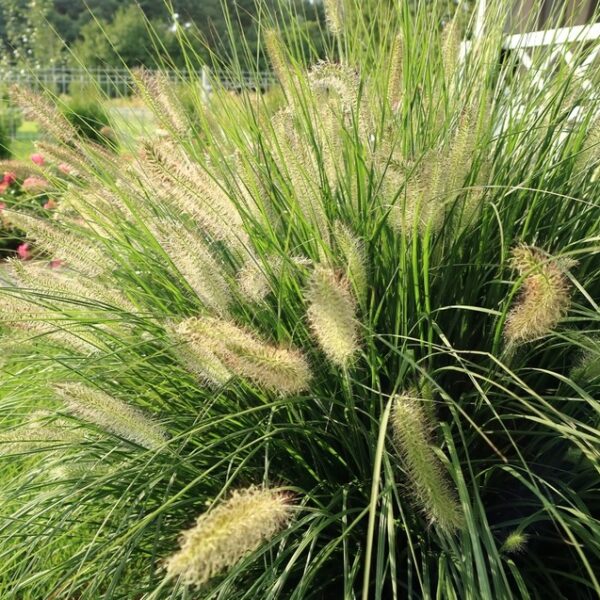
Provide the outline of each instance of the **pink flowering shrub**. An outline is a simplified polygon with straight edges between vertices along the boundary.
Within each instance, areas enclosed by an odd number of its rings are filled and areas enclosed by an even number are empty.
[[[16,256],[25,261],[36,256],[36,248],[24,239],[24,234],[10,225],[8,216],[12,210],[24,211],[42,217],[50,218],[59,205],[58,197],[60,196],[69,175],[62,165],[49,165],[42,154],[36,153],[31,155],[31,162],[8,161],[0,162],[0,260]]]

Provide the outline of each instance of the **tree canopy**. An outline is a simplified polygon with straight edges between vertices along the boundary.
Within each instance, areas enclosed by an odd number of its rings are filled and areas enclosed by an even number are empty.
[[[5,55],[11,62],[27,62],[42,66],[72,62],[75,57],[87,66],[152,66],[158,60],[167,59],[180,67],[184,61],[177,34],[178,27],[185,30],[195,53],[203,60],[208,60],[211,51],[227,56],[232,50],[230,40],[244,37],[252,54],[256,51],[258,14],[255,0],[171,0],[171,11],[164,0],[140,0],[136,3],[125,5],[119,0],[26,0],[1,0],[0,5],[0,40],[6,50]],[[322,7],[307,0],[290,0],[290,10],[300,14],[308,32],[318,31],[317,23],[322,17]],[[275,0],[267,0],[262,3],[267,9],[275,7]]]

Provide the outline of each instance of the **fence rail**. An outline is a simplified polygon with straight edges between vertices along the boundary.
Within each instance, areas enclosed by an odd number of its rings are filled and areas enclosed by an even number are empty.
[[[21,70],[14,68],[8,68],[0,69],[0,83],[24,85],[33,89],[49,89],[58,94],[69,94],[73,86],[84,85],[92,83],[96,85],[110,97],[127,96],[131,94],[134,88],[134,83],[131,71],[125,68],[86,68],[53,67],[27,70]],[[172,81],[193,81],[203,88],[204,92],[209,92],[215,84],[230,90],[253,89],[264,90],[271,86],[276,80],[272,72],[245,72],[235,75],[224,72],[213,72],[206,68],[195,71],[186,71],[160,70]]]

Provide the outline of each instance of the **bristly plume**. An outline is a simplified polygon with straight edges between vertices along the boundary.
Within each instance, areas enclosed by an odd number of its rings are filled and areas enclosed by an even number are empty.
[[[63,420],[58,420],[48,423],[36,422],[33,417],[23,426],[0,434],[0,455],[26,454],[37,451],[60,451],[72,446],[83,439],[83,435]]]
[[[520,296],[508,315],[504,332],[505,337],[509,344],[516,344],[530,341],[550,333],[566,314],[570,305],[569,283],[565,273],[577,263],[569,259],[553,257],[532,246],[520,245],[512,250],[511,266],[524,278]]]
[[[61,165],[61,169],[64,173],[77,178],[88,183],[98,184],[97,174],[116,176],[122,167],[123,159],[103,146],[89,141],[75,145],[68,144],[60,141],[54,142],[39,139],[36,143],[36,149],[46,158],[48,162],[57,165]]]
[[[431,426],[421,401],[411,390],[408,394],[397,395],[394,399],[391,421],[395,441],[412,483],[415,498],[429,520],[445,531],[451,531],[459,527],[463,521],[463,514],[454,494],[451,490],[443,472],[443,466],[433,450],[431,443]]]
[[[78,138],[76,130],[54,104],[42,96],[22,87],[16,85],[12,87],[10,92],[11,98],[21,109],[26,117],[39,123],[45,132],[53,136],[56,140],[66,143],[72,142]]]
[[[55,259],[59,259],[67,263],[70,268],[90,277],[96,277],[109,269],[111,265],[108,256],[91,240],[77,234],[72,230],[53,222],[22,213],[10,212],[7,216],[10,223],[26,232],[28,237],[33,238],[38,246],[49,253]]]
[[[355,70],[343,65],[324,61],[316,64],[308,74],[308,82],[312,91],[320,98],[319,93],[325,93],[330,101],[337,97],[341,108],[338,120],[351,130],[356,122],[362,144],[369,145],[373,127],[373,120],[365,87],[361,87],[360,75]],[[322,106],[316,106],[317,112],[322,113]],[[338,129],[338,135],[341,135],[342,131]]]
[[[0,323],[4,326],[24,332],[30,337],[17,340],[2,340],[18,347],[29,340],[46,341],[49,345],[53,345],[86,355],[94,353],[98,350],[98,341],[92,334],[92,329],[77,324],[70,323],[61,315],[59,310],[51,310],[29,301],[24,297],[11,293],[2,293],[0,297]]]
[[[460,51],[462,38],[462,34],[460,29],[458,17],[459,10],[453,18],[445,27],[442,34],[442,56],[444,76],[447,87],[451,85],[460,63]]]
[[[231,373],[250,380],[256,385],[283,395],[296,393],[306,389],[311,375],[307,362],[301,353],[295,350],[267,343],[258,339],[255,334],[229,321],[210,317],[195,317],[183,321],[176,329],[176,333],[181,340],[187,341],[189,350],[199,360],[199,372],[206,370],[206,364],[214,370],[217,365],[225,368],[225,373]],[[217,363],[209,362],[217,358]]]
[[[173,220],[162,220],[153,227],[154,233],[162,247],[178,270],[205,306],[222,315],[228,313],[228,308],[232,300],[232,295],[225,270],[224,265],[213,256],[207,244],[197,235],[189,230],[182,224]]]
[[[261,260],[257,257],[252,257],[247,260],[238,274],[238,280],[241,292],[252,302],[260,302],[268,295],[272,288],[271,283],[269,278],[271,274],[276,278],[281,271],[282,267],[282,261],[280,257],[266,258]]]
[[[584,336],[582,340],[582,352],[579,359],[571,370],[570,375],[571,379],[580,386],[586,386],[592,383],[596,382],[600,383],[600,337]]]
[[[201,165],[195,163],[177,146],[169,140],[164,140],[158,143],[148,143],[144,145],[141,164],[133,165],[143,184],[168,205],[188,214],[197,222],[202,231],[214,239],[225,242],[229,248],[245,256],[250,243],[240,214],[232,200],[227,194]]]
[[[289,189],[296,204],[291,210],[299,210],[307,223],[311,224],[318,232],[321,240],[328,242],[330,237],[328,219],[323,202],[324,198],[321,189],[321,177],[317,160],[311,145],[304,135],[296,131],[292,113],[286,109],[278,112],[272,119],[273,126],[280,151],[282,161],[280,166],[282,173],[288,177]]]
[[[58,298],[77,300],[83,299],[95,304],[105,304],[131,313],[135,313],[135,308],[129,300],[116,290],[116,286],[110,287],[101,283],[96,279],[89,279],[85,280],[62,268],[49,268],[46,263],[32,262],[24,262],[17,259],[12,259],[7,262],[7,269],[18,283],[20,288],[42,290],[46,293],[54,295]]]
[[[444,201],[450,204],[463,190],[463,186],[466,178],[470,172],[474,154],[477,146],[478,117],[476,106],[468,105],[461,113],[453,139],[448,149],[447,157],[444,162],[443,168],[444,172]]]
[[[318,264],[313,271],[306,295],[306,299],[309,305],[308,310],[308,316],[311,327],[321,347],[330,360],[341,367],[347,367],[359,349],[356,313],[356,304],[351,292],[348,280],[330,268]]]
[[[190,123],[183,108],[174,88],[174,84],[170,82],[166,74],[158,71],[149,71],[140,67],[132,72],[134,82],[140,94],[145,102],[168,129],[180,135],[187,133],[190,128]]]
[[[391,57],[389,69],[388,87],[387,91],[389,104],[393,111],[397,111],[401,101],[403,93],[403,77],[404,71],[403,64],[405,51],[404,46],[404,37],[402,33],[398,33],[394,40],[391,53]]]
[[[285,492],[252,486],[248,488],[235,491],[229,499],[217,505],[198,517],[194,527],[182,533],[179,551],[165,561],[165,565],[168,579],[179,577],[184,584],[200,586],[229,567],[233,566],[258,549],[286,527],[292,515],[291,496]]]
[[[277,230],[279,223],[279,218],[273,208],[273,200],[265,184],[266,179],[260,171],[258,166],[252,163],[252,157],[249,161],[247,156],[242,156],[240,152],[237,152],[234,157],[233,163],[235,167],[236,179],[235,192],[240,198],[240,204],[243,208],[256,222]],[[254,149],[254,153],[258,154],[260,150],[258,147]]]
[[[280,32],[273,29],[269,29],[264,32],[264,45],[272,68],[283,90],[288,102],[293,103],[294,97],[293,91],[291,66],[287,60],[285,51]]]
[[[444,210],[442,198],[442,172],[443,156],[441,152],[432,150],[423,159],[420,165],[411,171],[404,165],[389,165],[382,184],[382,193],[392,206],[389,213],[389,222],[392,228],[401,233],[408,238],[412,237],[415,231],[420,235],[424,234],[428,227],[436,231],[442,221],[442,217]]]
[[[525,549],[529,536],[521,531],[516,530],[509,533],[501,547],[501,551],[508,554],[517,554],[523,552]]]
[[[574,172],[578,173],[585,178],[588,178],[594,181],[600,168],[599,159],[600,161],[600,117],[597,117],[595,121],[590,125],[587,135],[584,140],[582,149],[578,153],[573,165]]]
[[[171,348],[171,352],[185,368],[203,383],[210,386],[224,386],[234,375],[218,356],[214,353],[205,340],[202,331],[198,331],[196,324],[197,319],[189,319],[169,328],[169,335],[174,343]]]
[[[381,192],[392,201],[396,199],[389,216],[390,226],[409,237],[416,231],[421,236],[428,230],[438,232],[443,226],[447,208],[464,192],[464,183],[471,169],[477,138],[477,115],[475,107],[469,105],[461,114],[451,140],[445,144],[430,150],[424,155],[418,165],[410,170],[405,167],[391,166],[383,181]],[[401,183],[403,168],[406,175],[405,185],[398,190]]]
[[[138,409],[97,389],[89,387],[80,383],[65,383],[54,386],[55,393],[63,400],[68,411],[86,421],[95,425],[101,429],[148,449],[158,449],[165,445],[167,435],[163,428]]]
[[[479,168],[475,185],[471,186],[465,192],[464,200],[459,208],[458,214],[456,218],[457,231],[461,231],[475,222],[481,213],[484,207],[486,194],[488,193],[488,185],[491,178],[492,164],[486,160]]]
[[[346,277],[352,284],[355,293],[362,307],[366,304],[368,290],[367,259],[365,249],[363,242],[354,235],[347,226],[338,221],[335,225],[335,236],[337,244],[345,260],[346,272]]]
[[[37,169],[33,165],[19,160],[11,159],[0,160],[0,172],[5,173],[7,172],[12,173],[19,179],[23,180],[37,172]]]
[[[345,17],[344,0],[324,0],[324,5],[327,25],[330,32],[334,35],[340,34],[343,30],[343,25]]]

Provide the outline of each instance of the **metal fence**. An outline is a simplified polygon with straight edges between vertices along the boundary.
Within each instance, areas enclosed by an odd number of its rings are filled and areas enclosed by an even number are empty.
[[[109,98],[126,98],[134,93],[135,86],[131,70],[124,68],[84,68],[54,67],[23,70],[10,68],[0,68],[0,85],[20,84],[36,91],[47,90],[57,95],[74,94],[91,85],[100,90]],[[275,76],[270,72],[243,72],[236,75],[224,72],[212,72],[206,67],[197,71],[173,70],[161,70],[171,82],[191,83],[198,86],[202,97],[206,99],[216,86],[232,91],[240,91],[244,89],[264,91],[275,83]],[[20,111],[4,99],[0,108],[0,116],[3,125],[12,139],[25,143],[34,141],[38,136],[37,130],[26,131],[21,127],[22,119]],[[142,110],[113,108],[117,118],[123,121],[136,121],[136,126],[142,129],[152,118]],[[126,109],[132,113],[123,118]]]
[[[109,97],[129,96],[133,92],[134,84],[131,70],[124,68],[89,68],[49,67],[51,68],[26,69],[8,68],[0,69],[0,83],[25,85],[35,90],[46,89],[58,94],[69,94],[78,87],[94,84]],[[274,84],[275,78],[271,72],[244,72],[237,74],[222,72],[212,72],[205,67],[196,71],[177,70],[161,70],[173,82],[194,81],[208,93],[215,84],[230,90],[253,89],[264,90]]]

